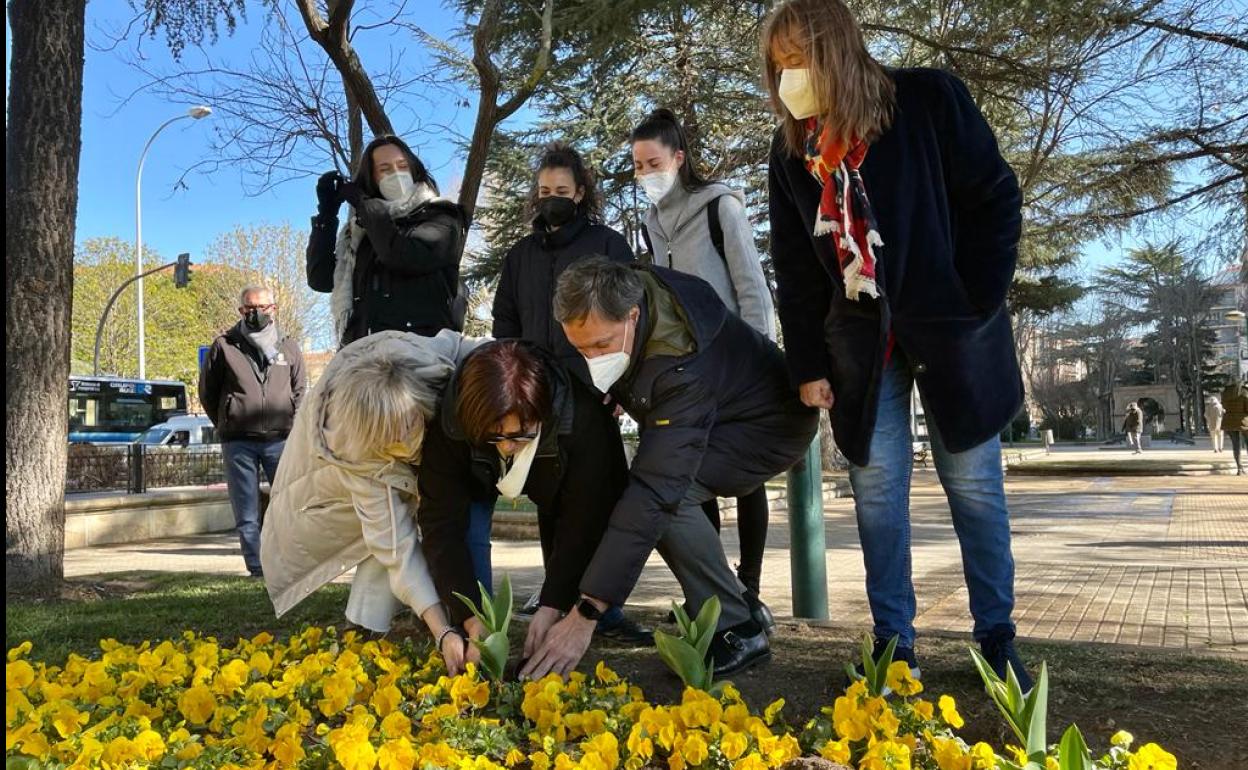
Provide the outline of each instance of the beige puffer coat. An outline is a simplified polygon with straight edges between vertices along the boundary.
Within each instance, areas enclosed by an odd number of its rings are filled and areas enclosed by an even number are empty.
[[[372,555],[389,571],[391,593],[419,615],[440,601],[421,550],[416,521],[418,496],[415,469],[404,461],[349,462],[333,453],[327,417],[328,396],[347,364],[363,357],[400,356],[414,361],[437,396],[464,357],[485,340],[465,337],[446,329],[433,338],[392,331],[374,334],[347,345],[335,356],[298,413],[275,477],[261,537],[261,558],[268,592],[279,617],[316,590]],[[412,437],[415,444],[423,437]]]

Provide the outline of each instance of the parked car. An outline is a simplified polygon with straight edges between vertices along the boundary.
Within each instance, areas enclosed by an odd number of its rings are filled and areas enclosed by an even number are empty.
[[[147,446],[182,447],[214,445],[220,443],[216,430],[206,415],[182,415],[173,417],[165,422],[156,425],[143,432],[135,442]]]

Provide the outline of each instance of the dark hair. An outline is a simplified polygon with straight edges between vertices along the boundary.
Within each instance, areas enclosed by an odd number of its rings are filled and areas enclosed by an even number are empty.
[[[557,322],[564,323],[582,320],[595,313],[607,320],[615,322],[625,320],[633,308],[639,306],[644,297],[644,287],[639,274],[625,263],[615,262],[602,255],[593,255],[576,261],[560,274],[553,301],[553,311]]]
[[[456,415],[469,441],[476,445],[482,445],[494,434],[497,425],[509,414],[516,414],[525,426],[540,422],[550,410],[552,397],[545,367],[524,342],[512,339],[486,343],[473,352],[461,368],[456,405]]]
[[[375,138],[367,145],[361,156],[360,165],[356,172],[354,180],[368,197],[381,197],[380,189],[373,172],[373,156],[377,148],[386,145],[393,145],[399,148],[407,158],[412,176],[415,182],[428,184],[437,193],[438,187],[424,165],[404,141],[393,135],[383,135]]]
[[[696,163],[690,148],[684,128],[674,112],[664,107],[651,111],[641,123],[634,128],[630,135],[630,144],[640,141],[657,140],[672,151],[682,151],[685,159],[678,171],[679,178],[686,191],[696,191],[710,183],[696,170]]]
[[[555,141],[545,145],[534,174],[534,182],[527,201],[527,215],[530,219],[536,215],[539,198],[539,186],[537,177],[543,170],[555,168],[567,169],[573,177],[574,183],[577,187],[583,188],[583,196],[577,207],[578,214],[586,217],[593,223],[600,223],[602,204],[594,173],[577,150],[567,143]]]

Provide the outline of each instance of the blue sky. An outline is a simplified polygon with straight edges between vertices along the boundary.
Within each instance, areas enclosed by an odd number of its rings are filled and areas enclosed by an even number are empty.
[[[125,99],[145,79],[124,59],[137,49],[133,41],[115,50],[100,50],[109,43],[111,33],[130,19],[129,5],[121,0],[105,0],[87,4],[87,45],[84,78],[82,150],[76,236],[79,242],[92,237],[117,236],[132,242],[135,235],[135,172],[143,145],[162,122],[187,111],[192,102],[174,102],[146,91]],[[161,133],[149,151],[143,174],[143,238],[145,246],[167,257],[189,250],[195,259],[218,234],[240,224],[290,222],[302,229],[315,211],[314,177],[287,183],[257,197],[245,195],[241,169],[226,166],[208,174],[192,171],[186,178],[186,188],[174,188],[185,171],[211,155],[211,132],[219,127],[211,116],[202,120],[180,120]],[[245,63],[257,45],[264,18],[255,5],[246,24],[207,50],[219,61]],[[418,150],[444,188],[457,187],[460,162],[453,157],[456,148],[452,138],[429,137]],[[162,37],[142,40],[141,50],[150,65],[158,70],[175,65]],[[425,28],[434,35],[445,36],[453,17],[432,2]],[[457,122],[471,118],[470,110],[461,110]],[[188,48],[186,59],[194,62],[199,53]],[[387,57],[392,51],[378,50],[376,56]]]
[[[124,0],[98,0],[87,5],[87,35],[77,239],[111,236],[134,240],[134,178],[139,155],[149,136],[163,121],[186,112],[192,102],[174,102],[145,90],[126,99],[145,79],[125,59],[139,50],[149,66],[160,71],[175,66],[163,38],[128,41],[110,49],[110,37],[130,20],[132,12]],[[185,187],[174,187],[187,169],[212,155],[211,137],[223,124],[214,116],[199,121],[181,120],[163,132],[150,150],[143,177],[143,232],[145,246],[169,257],[188,250],[196,258],[217,235],[237,225],[289,222],[302,229],[315,210],[314,177],[289,182],[254,198],[244,192],[243,172],[235,167],[221,167],[209,175],[193,171],[185,177]],[[462,161],[453,136],[426,133],[417,148],[446,193],[456,190]],[[243,66],[259,43],[264,17],[258,5],[253,5],[250,19],[232,35],[205,49],[217,61]],[[392,57],[411,54],[420,47],[407,31],[376,38],[359,48],[367,68],[381,67]],[[1083,273],[1113,260],[1122,250],[1139,242],[1140,232],[1085,246]],[[440,104],[408,106],[414,112],[451,114],[454,126],[463,133],[470,131],[475,105],[455,107],[446,100]],[[427,32],[445,39],[458,19],[438,3],[429,2],[422,23]],[[1177,233],[1193,239],[1202,230],[1200,221],[1182,220],[1169,225],[1153,225],[1152,238],[1165,241]],[[204,53],[189,48],[183,63],[196,63]]]

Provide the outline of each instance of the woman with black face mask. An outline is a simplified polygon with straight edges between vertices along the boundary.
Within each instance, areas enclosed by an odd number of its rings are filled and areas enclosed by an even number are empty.
[[[633,261],[635,255],[623,235],[601,223],[601,203],[595,179],[580,154],[568,145],[556,142],[547,146],[539,160],[527,207],[534,231],[517,242],[506,255],[493,306],[493,336],[500,339],[518,338],[532,342],[554,355],[569,372],[588,385],[591,381],[585,359],[568,343],[560,325],[553,317],[552,302],[557,279],[568,266],[590,255],[606,255],[614,261]],[[490,506],[477,503],[471,511],[468,532],[469,548],[477,575],[482,580],[490,574],[489,546]],[[606,611],[597,631],[598,635],[633,644],[651,643],[652,633],[625,616],[617,606]],[[532,600],[525,609],[535,609]]]
[[[493,306],[493,336],[497,338],[519,338],[534,342],[552,353],[585,382],[590,382],[584,360],[567,342],[560,325],[554,320],[551,309],[556,281],[563,270],[582,257],[597,254],[619,261],[632,261],[634,254],[623,236],[600,222],[601,202],[593,175],[578,152],[566,144],[552,142],[544,151],[538,163],[528,207],[534,231],[517,242],[506,255]]]

